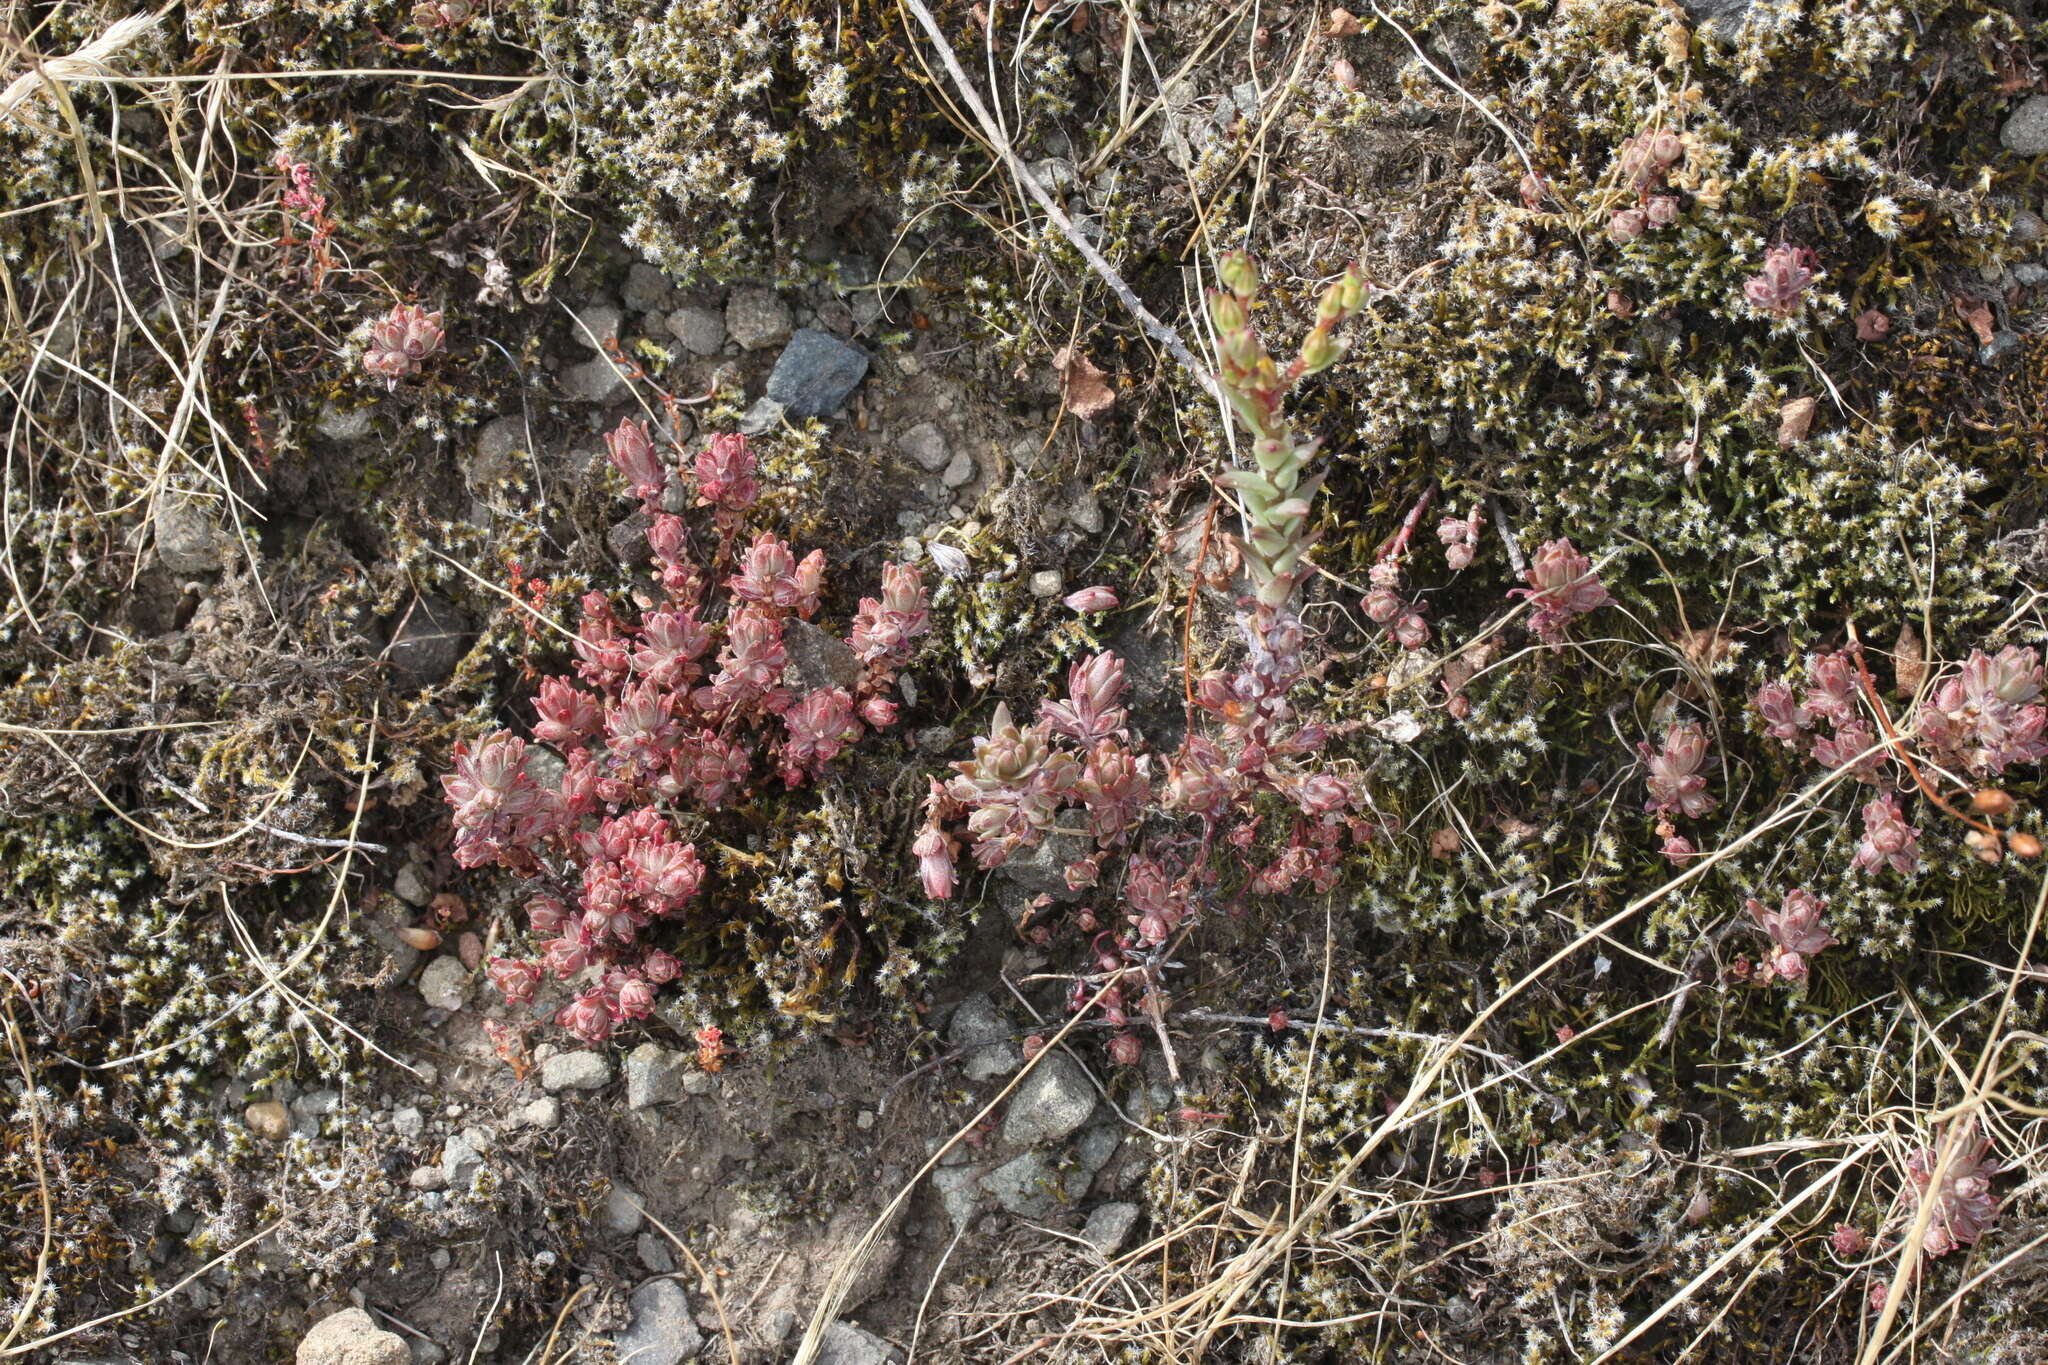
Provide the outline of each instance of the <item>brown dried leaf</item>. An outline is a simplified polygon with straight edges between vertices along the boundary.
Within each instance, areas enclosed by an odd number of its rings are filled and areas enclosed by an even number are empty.
[[[1803,441],[1809,432],[1817,410],[1818,402],[1816,397],[1807,396],[1788,401],[1779,409],[1779,426],[1776,437],[1777,443],[1782,447],[1790,447]]]
[[[1092,421],[1108,413],[1115,404],[1116,394],[1107,382],[1105,374],[1092,364],[1087,357],[1070,347],[1062,347],[1052,362],[1061,375],[1063,403],[1078,418]]]
[[[1362,25],[1355,15],[1342,8],[1337,8],[1330,11],[1324,35],[1330,38],[1343,38],[1358,35],[1362,30]]]
[[[1983,301],[1958,298],[1954,303],[1956,313],[1965,320],[1975,334],[1980,345],[1991,345],[1995,336],[1995,327],[1991,311]]]
[[[1909,696],[1916,694],[1927,673],[1925,647],[1911,623],[1904,623],[1891,649],[1896,690],[1900,695]]]

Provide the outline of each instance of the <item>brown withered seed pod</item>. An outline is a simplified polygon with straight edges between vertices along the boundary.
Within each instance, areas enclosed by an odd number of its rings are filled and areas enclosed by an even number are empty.
[[[2014,832],[2007,836],[2007,847],[2014,856],[2029,861],[2041,855],[2042,849],[2041,841],[2031,834],[2024,832]]]
[[[398,937],[409,946],[422,951],[431,951],[441,944],[441,935],[434,930],[416,926],[407,926],[397,930]]]
[[[2011,795],[2002,789],[1987,788],[1978,790],[1972,797],[1971,806],[1974,811],[1996,818],[2005,816],[2011,812],[2015,804]]]

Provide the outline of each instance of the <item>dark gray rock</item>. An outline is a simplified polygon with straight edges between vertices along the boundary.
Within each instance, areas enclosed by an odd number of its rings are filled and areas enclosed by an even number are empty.
[[[862,668],[858,658],[843,641],[806,621],[791,619],[784,624],[784,644],[789,661],[808,691],[828,687],[855,688],[862,674]]]
[[[767,383],[766,394],[795,418],[826,417],[837,411],[868,372],[869,358],[858,348],[826,332],[806,327],[796,332],[781,353]]]
[[[570,324],[571,333],[578,343],[592,350],[602,352],[607,339],[619,339],[623,314],[617,303],[607,299],[595,299],[574,310],[574,318]]]
[[[1726,39],[1732,37],[1742,24],[1749,8],[1750,0],[1681,0],[1684,9],[1701,28],[1718,30],[1717,36]]]
[[[668,308],[674,300],[674,291],[666,276],[658,269],[644,263],[635,263],[630,268],[622,293],[623,301],[626,307],[637,312],[659,311]]]
[[[672,312],[664,319],[667,330],[688,351],[700,357],[718,354],[726,340],[726,327],[723,315],[714,309],[702,307],[683,307]]]
[[[601,404],[612,400],[624,391],[627,382],[624,372],[607,357],[601,355],[561,371],[560,379],[565,395],[570,401],[587,404]]]
[[[2033,156],[2048,153],[2048,95],[2034,94],[2021,103],[2008,117],[2001,130],[2000,139],[2006,149],[2018,155]]]
[[[910,428],[899,436],[895,443],[898,450],[927,472],[936,474],[947,467],[951,454],[946,438],[936,424],[924,421]]]
[[[1093,1113],[1097,1099],[1094,1087],[1079,1065],[1061,1051],[1044,1058],[1020,1084],[1010,1100],[1002,1131],[1003,1141],[1016,1147],[1060,1140],[1080,1128]]]
[[[449,602],[436,596],[420,597],[402,618],[402,623],[385,655],[401,681],[416,687],[430,687],[448,679],[466,651],[471,627],[469,620]]]
[[[676,1365],[695,1356],[703,1347],[703,1338],[690,1313],[687,1295],[673,1280],[660,1279],[639,1287],[628,1299],[632,1315],[628,1328],[614,1339],[613,1350],[618,1360],[636,1365]]]
[[[1066,869],[1085,858],[1092,848],[1092,843],[1078,835],[1055,833],[1034,846],[1020,850],[1004,862],[998,870],[1009,882],[1032,895],[1046,894],[1059,901],[1073,901],[1082,894],[1069,888],[1066,879]]]

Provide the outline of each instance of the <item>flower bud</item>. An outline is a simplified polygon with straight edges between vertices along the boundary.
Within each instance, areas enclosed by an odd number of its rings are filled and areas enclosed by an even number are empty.
[[[1078,590],[1066,596],[1062,603],[1071,610],[1083,613],[1090,613],[1112,610],[1119,606],[1119,599],[1114,590],[1106,586],[1097,585]]]
[[[1978,791],[1972,797],[1971,806],[1974,811],[1995,818],[2000,818],[2010,813],[2016,804],[2010,794],[2001,789],[1986,788]]]
[[[2024,860],[2031,860],[2040,856],[2042,849],[2041,842],[2034,835],[2021,831],[2016,831],[2007,836],[2007,846],[2013,855]]]
[[[1625,244],[1641,237],[1649,223],[1648,216],[1643,210],[1630,208],[1618,211],[1609,220],[1607,232],[1610,240],[1618,244]]]

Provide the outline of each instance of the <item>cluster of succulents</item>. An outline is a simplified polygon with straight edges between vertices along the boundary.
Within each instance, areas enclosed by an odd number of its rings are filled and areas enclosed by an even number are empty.
[[[527,912],[537,956],[493,958],[488,975],[515,1005],[531,1001],[545,976],[584,984],[556,1021],[590,1042],[654,1011],[656,989],[678,979],[685,963],[661,945],[660,927],[684,916],[708,877],[705,863],[677,826],[677,810],[712,811],[750,799],[773,774],[785,790],[804,786],[865,733],[895,724],[894,676],[931,622],[917,569],[886,564],[881,598],[864,598],[843,643],[812,625],[824,585],[825,559],[816,551],[799,561],[777,536],[763,531],[741,550],[746,514],[761,494],[756,461],[743,436],[714,435],[699,453],[687,482],[640,423],[628,418],[608,436],[610,458],[651,520],[647,535],[663,595],[628,620],[602,592],[585,594],[574,639],[575,675],[544,678],[534,700],[533,743],[501,730],[461,748],[444,786],[453,815],[455,859],[465,867],[501,866],[534,880]],[[684,517],[661,509],[686,484],[713,519],[715,545],[703,563],[734,565],[721,582],[703,568]],[[803,660],[819,661],[825,675],[805,677]]]

